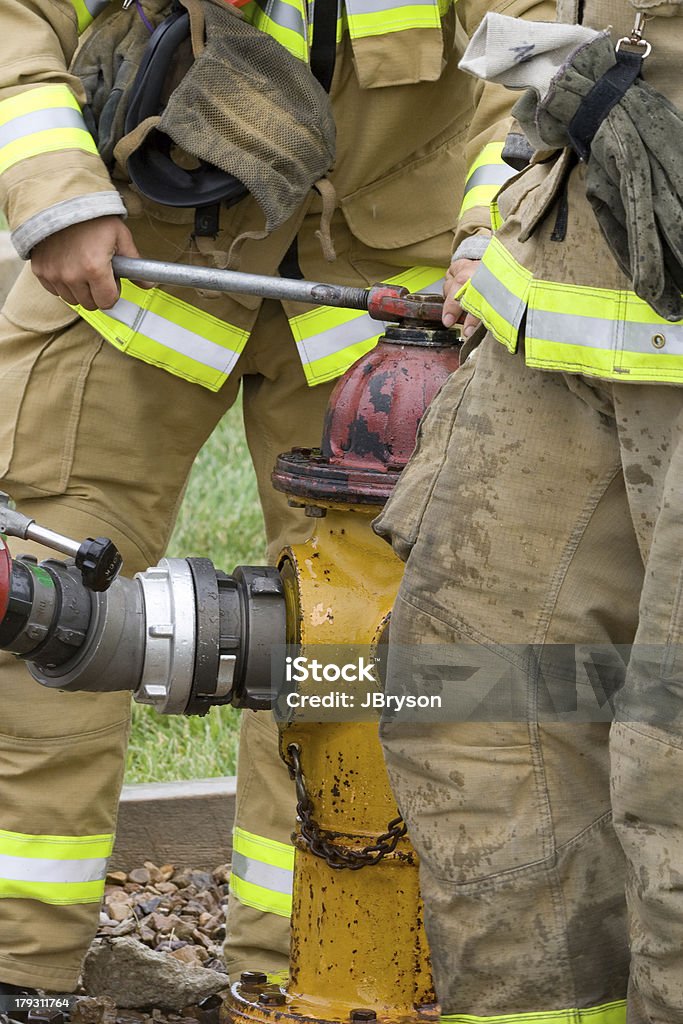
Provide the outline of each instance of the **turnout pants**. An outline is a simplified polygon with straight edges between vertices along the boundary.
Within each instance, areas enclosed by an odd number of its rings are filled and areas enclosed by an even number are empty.
[[[681,651],[683,570],[683,388],[615,383],[530,369],[488,335],[475,355],[447,382],[423,421],[418,448],[377,528],[408,561],[391,625],[388,693],[398,693],[405,684],[406,650],[430,644],[485,652],[486,658],[506,644],[511,661],[527,645],[584,645],[599,652],[635,643],[620,693],[595,702],[610,718],[610,704],[617,704],[614,724],[589,714],[568,719],[539,712],[548,702],[537,670],[515,671],[515,699],[525,712],[484,721],[485,715],[447,716],[431,723],[415,712],[410,723],[386,714],[381,731],[391,780],[419,857],[427,927],[442,1015],[452,1023],[674,1024],[683,1021],[683,662]],[[452,674],[443,686],[463,687]]]
[[[242,387],[247,436],[257,474],[270,551],[307,539],[310,521],[271,488],[269,476],[277,454],[295,445],[318,443],[331,384],[308,388],[280,304],[264,302],[253,334],[230,380],[217,395],[118,352],[68,311],[55,312],[55,303],[25,270],[0,317],[0,487],[11,494],[22,510],[46,526],[75,537],[110,535],[122,550],[128,575],[155,563],[164,553],[189,470],[198,451]],[[2,654],[0,716],[0,981],[70,991],[76,983],[81,960],[96,929],[106,861],[113,840],[128,728],[128,695],[65,694],[45,689],[33,681],[21,662]],[[275,927],[267,930],[263,941],[274,949],[274,966],[280,966],[287,947],[288,919],[267,915]],[[47,550],[13,541],[12,550],[47,557]],[[285,812],[290,833],[294,819],[293,793]],[[289,780],[282,766],[282,792]]]

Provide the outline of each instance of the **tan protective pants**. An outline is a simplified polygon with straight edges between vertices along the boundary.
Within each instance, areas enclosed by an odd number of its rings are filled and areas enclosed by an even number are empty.
[[[443,720],[439,723],[384,721],[383,740],[392,784],[420,858],[421,882],[438,995],[444,1015],[454,1021],[576,1022],[673,1024],[683,1021],[683,665],[681,654],[683,566],[683,388],[614,383],[534,370],[487,336],[478,352],[444,387],[423,423],[420,447],[377,526],[405,553],[412,548],[391,625],[391,645],[462,645],[491,654],[503,644],[522,645],[658,645],[648,664],[647,649],[636,646],[617,704],[617,722],[568,721],[537,714],[546,695],[532,671],[521,681],[524,715],[504,721]],[[389,663],[389,693],[400,685],[401,666],[395,654]],[[629,952],[625,887],[630,917],[631,968],[627,1011]]]
[[[39,285],[25,273],[0,319],[0,487],[10,493],[24,511],[43,524],[74,537],[110,535],[123,551],[126,573],[133,574],[161,558],[172,529],[182,490],[197,452],[233,401],[242,382],[247,436],[257,475],[271,553],[308,537],[311,521],[270,488],[269,475],[277,454],[297,444],[317,444],[331,385],[307,387],[285,318],[278,304],[264,303],[255,329],[233,375],[218,395],[124,355],[102,340],[82,321],[56,322],[53,303],[44,303]],[[128,727],[127,695],[66,695],[39,687],[16,659],[3,655],[0,721],[0,831],[32,836],[100,836],[114,832]],[[9,896],[0,900],[0,980],[68,992],[76,984],[81,960],[98,924],[98,904],[60,905]],[[276,948],[286,945],[287,922],[282,919]],[[32,545],[12,543],[14,552],[29,550]],[[49,553],[33,548],[43,558]]]

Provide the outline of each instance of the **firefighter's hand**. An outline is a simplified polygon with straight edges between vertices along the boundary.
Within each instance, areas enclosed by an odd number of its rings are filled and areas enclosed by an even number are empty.
[[[119,287],[112,270],[111,260],[114,255],[139,258],[139,253],[129,230],[119,216],[111,215],[93,219],[62,229],[37,244],[31,252],[31,263],[33,272],[45,289],[72,305],[80,305],[88,310],[109,309],[115,304],[119,296]]]
[[[471,314],[465,312],[455,297],[462,287],[472,276],[479,265],[479,260],[460,259],[452,262],[448,270],[444,284],[444,301],[442,321],[445,327],[450,327],[457,323],[463,323],[463,335],[466,340],[481,322]]]

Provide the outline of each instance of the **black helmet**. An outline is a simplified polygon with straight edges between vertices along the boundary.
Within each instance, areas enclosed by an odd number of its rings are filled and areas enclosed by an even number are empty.
[[[133,184],[148,198],[161,204],[173,207],[200,207],[222,202],[231,207],[249,193],[236,177],[203,160],[196,169],[187,170],[175,163],[171,156],[172,138],[155,127],[149,132],[140,146],[127,159],[127,170]],[[160,115],[164,107],[162,99],[164,86],[174,55],[183,42],[190,38],[190,21],[186,10],[176,10],[155,29],[146,47],[131,93],[125,121],[125,130],[128,134],[147,118]]]

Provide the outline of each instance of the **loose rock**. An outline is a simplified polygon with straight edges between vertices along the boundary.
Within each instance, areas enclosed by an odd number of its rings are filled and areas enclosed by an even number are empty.
[[[180,962],[176,955],[153,952],[134,938],[123,938],[95,940],[89,951],[83,969],[83,986],[89,994],[114,999],[119,1007],[143,1009],[150,1008],[178,1011],[226,988],[228,978],[223,974],[213,970]]]

